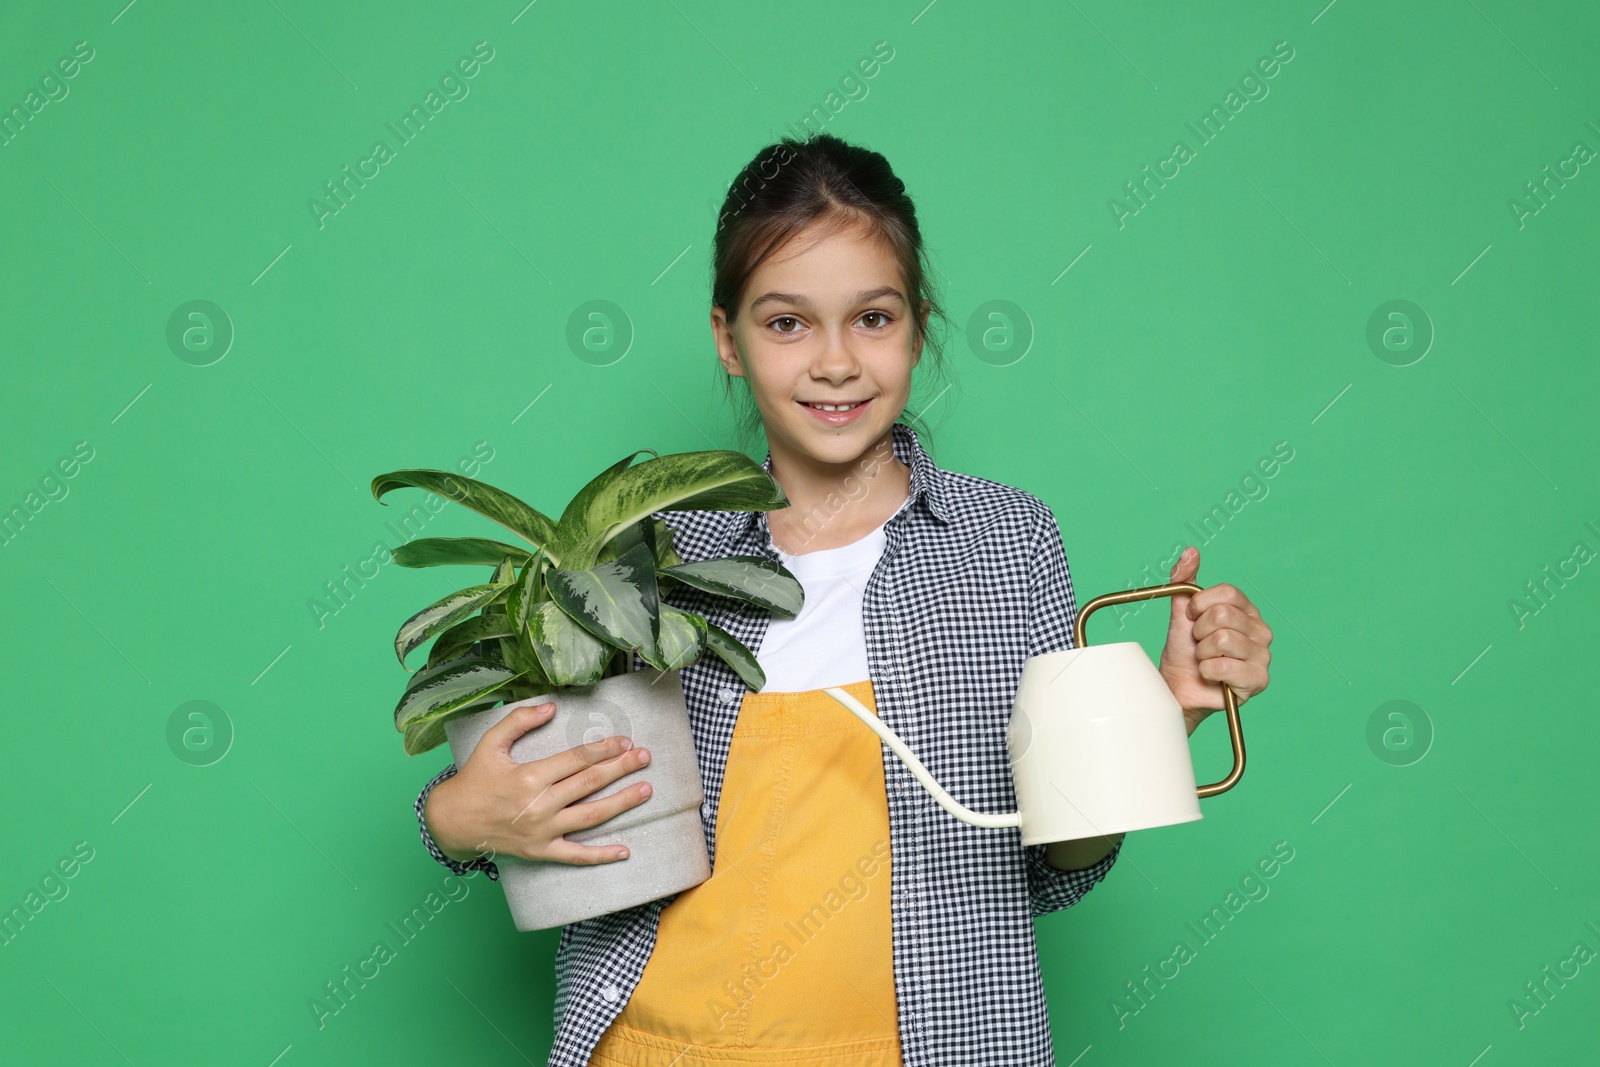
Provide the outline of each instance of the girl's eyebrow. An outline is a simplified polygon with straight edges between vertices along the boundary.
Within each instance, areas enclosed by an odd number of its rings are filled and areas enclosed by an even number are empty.
[[[783,303],[810,308],[811,301],[802,295],[772,291],[757,298],[750,304],[750,311],[754,312],[764,303]],[[905,299],[898,289],[889,284],[875,289],[859,291],[855,297],[855,303],[864,303],[884,297],[891,297],[904,303]]]

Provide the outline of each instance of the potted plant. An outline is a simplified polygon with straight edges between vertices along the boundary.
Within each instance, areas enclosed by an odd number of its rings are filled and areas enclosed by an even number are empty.
[[[789,618],[799,613],[804,591],[790,571],[760,556],[738,556],[686,563],[675,552],[669,527],[653,513],[666,510],[772,510],[789,506],[779,486],[762,467],[737,451],[717,450],[660,456],[633,465],[635,451],[589,482],[555,521],[500,488],[450,472],[424,469],[391,471],[372,480],[375,499],[403,486],[433,491],[498,523],[524,541],[520,546],[478,537],[420,537],[394,550],[402,567],[492,566],[488,582],[467,586],[420,610],[399,628],[394,647],[400,662],[431,639],[427,662],[410,676],[393,716],[411,756],[448,742],[457,766],[463,765],[485,732],[518,706],[556,701],[556,717],[513,743],[511,757],[523,763],[620,733],[652,751],[652,762],[585,797],[591,800],[627,788],[647,772],[654,792],[647,800],[594,827],[566,835],[584,844],[628,843],[630,859],[616,864],[584,865],[495,857],[518,930],[551,928],[655,900],[701,883],[711,875],[701,816],[703,787],[678,671],[710,652],[719,656],[755,691],[766,681],[753,652],[700,615],[668,605],[662,597],[678,584],[736,599]],[[633,670],[636,653],[648,669]]]

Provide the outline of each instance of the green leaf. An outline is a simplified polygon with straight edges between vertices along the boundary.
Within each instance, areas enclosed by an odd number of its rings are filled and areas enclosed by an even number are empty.
[[[508,704],[523,701],[540,695],[547,694],[550,690],[548,686],[541,688],[530,684],[526,677],[507,684],[504,690],[504,703]]]
[[[551,599],[562,611],[600,639],[625,650],[639,649],[648,658],[654,655],[659,601],[653,557],[648,546],[641,543],[613,561],[600,564],[588,570],[553,570],[546,575],[546,585]]]
[[[529,640],[525,637],[518,639],[500,639],[499,644],[501,652],[501,660],[505,666],[522,673],[522,677],[509,688],[508,692],[518,692],[520,696],[506,698],[510,700],[549,693],[554,687],[546,676],[543,666]]]
[[[488,709],[498,703],[498,699],[490,699],[460,708],[454,712],[413,724],[405,729],[403,743],[406,754],[413,756],[432,749],[445,742],[447,737],[444,727],[447,721],[476,711]],[[513,686],[519,683],[508,683]]]
[[[493,566],[509,555],[517,565],[524,564],[531,554],[527,550],[490,539],[466,537],[462,538],[422,538],[403,544],[392,553],[396,563],[406,568],[419,568],[456,564]]]
[[[595,500],[623,471],[627,470],[638,455],[648,451],[652,457],[659,458],[659,454],[649,449],[641,449],[623,458],[590,481],[569,503],[562,513],[559,526],[568,529],[585,526],[589,508]]]
[[[804,589],[794,575],[780,564],[758,556],[734,556],[725,558],[684,564],[663,569],[661,573],[698,589],[752,603],[774,614],[790,618],[797,616],[804,602]]]
[[[511,587],[515,579],[515,569],[512,558],[508,556],[501,559],[495,567],[488,584],[501,589],[504,594],[489,601],[482,609],[482,615],[507,615],[506,603],[511,591]]]
[[[491,614],[471,617],[440,633],[430,651],[428,661],[429,666],[463,655],[478,641],[511,636],[515,633],[510,618],[504,614]]]
[[[711,623],[707,622],[707,643],[710,649],[718,655],[727,663],[752,691],[759,692],[766,683],[766,677],[754,654],[733,635]]]
[[[656,518],[651,520],[655,533],[656,559],[658,569],[680,565],[684,562],[674,548],[672,530],[664,520]]]
[[[395,728],[403,732],[407,727],[449,714],[481,700],[521,675],[506,667],[483,662],[479,656],[465,656],[419,672],[395,708]]]
[[[436,747],[445,742],[444,718],[436,718],[406,727],[403,733],[403,743],[406,754],[414,756]]]
[[[414,487],[426,490],[458,503],[501,525],[536,547],[542,547],[549,551],[557,539],[558,525],[535,509],[508,493],[482,482],[451,472],[428,469],[406,469],[380,475],[373,479],[371,487],[374,498],[380,501],[383,495],[396,488]]]
[[[670,670],[685,667],[699,660],[707,648],[709,623],[700,615],[683,611],[663,603],[660,607],[660,622],[657,657],[653,661],[645,657],[657,670]]]
[[[405,622],[398,631],[395,643],[395,650],[403,667],[408,653],[433,637],[476,612],[486,604],[505,593],[507,587],[495,585],[477,585],[452,593],[423,609]]]
[[[596,562],[608,562],[619,557],[640,544],[648,545],[653,559],[656,552],[654,537],[655,531],[649,520],[643,520],[622,530],[602,547],[597,554]]]
[[[558,565],[580,570],[594,565],[601,547],[628,527],[662,510],[707,510],[766,511],[784,508],[790,504],[775,480],[760,466],[742,453],[730,450],[712,450],[661,456],[619,472],[596,491],[584,511],[561,523],[559,548],[556,553]]]
[[[523,565],[521,574],[511,588],[506,603],[507,611],[512,621],[512,633],[519,633],[526,624],[533,605],[537,597],[541,558],[541,554],[537,552]]]
[[[554,686],[573,686],[594,684],[600,679],[612,652],[612,646],[594,636],[565,613],[554,601],[546,600],[537,604],[531,614],[528,629],[528,637],[546,676]]]

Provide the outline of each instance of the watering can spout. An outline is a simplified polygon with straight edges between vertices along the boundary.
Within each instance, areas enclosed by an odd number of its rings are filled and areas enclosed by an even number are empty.
[[[979,827],[991,828],[1020,826],[1020,813],[986,814],[977,812],[957,802],[938,783],[922,763],[900,738],[869,709],[842,687],[829,687],[824,690],[877,734],[880,738],[908,768],[922,786],[940,806],[960,821]]]

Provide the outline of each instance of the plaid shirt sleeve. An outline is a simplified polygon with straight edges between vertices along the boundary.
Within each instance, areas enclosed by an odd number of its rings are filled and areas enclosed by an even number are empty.
[[[1077,609],[1059,525],[1052,511],[1041,500],[1038,505],[1042,514],[1032,542],[1030,571],[1032,575],[1028,657],[1073,648],[1073,628]],[[1082,870],[1064,871],[1050,866],[1045,859],[1046,844],[1024,846],[1032,914],[1036,917],[1071,906],[1108,874],[1127,838],[1122,839],[1100,862]]]
[[[483,856],[464,863],[453,860],[441,851],[431,836],[424,815],[427,798],[436,785],[457,773],[457,766],[452,762],[440,773],[424,785],[415,803],[415,813],[418,820],[422,841],[433,858],[459,876],[473,870],[482,870],[492,880],[498,881],[498,869],[495,863]]]

